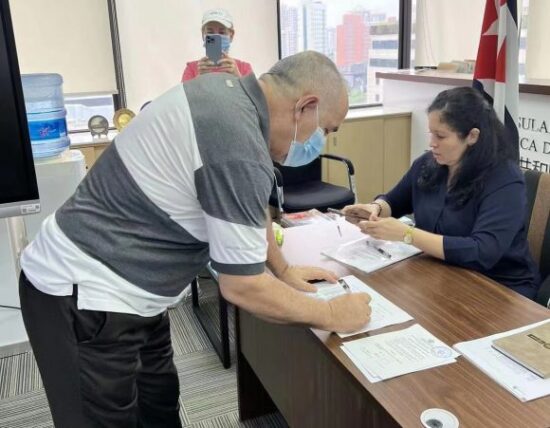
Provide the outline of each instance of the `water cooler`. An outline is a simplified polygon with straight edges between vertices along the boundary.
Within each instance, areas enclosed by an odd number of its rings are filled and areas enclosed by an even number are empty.
[[[41,204],[41,212],[37,214],[28,215],[23,218],[26,227],[27,237],[29,242],[35,237],[40,228],[42,221],[64,203],[74,192],[76,188],[84,176],[86,171],[84,155],[78,150],[66,150],[61,156],[54,158],[35,160],[35,167]]]

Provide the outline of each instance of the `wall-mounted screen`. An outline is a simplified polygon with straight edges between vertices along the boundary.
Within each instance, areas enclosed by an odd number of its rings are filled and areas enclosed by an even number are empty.
[[[22,87],[8,0],[0,0],[0,217],[7,217],[33,213],[40,210],[39,197],[26,116]]]

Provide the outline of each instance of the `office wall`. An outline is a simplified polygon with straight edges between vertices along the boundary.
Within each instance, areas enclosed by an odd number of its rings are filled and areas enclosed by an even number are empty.
[[[124,75],[129,108],[137,112],[143,103],[156,97],[180,81],[186,62],[204,57],[201,34],[201,19],[204,11],[216,7],[224,7],[233,15],[236,32],[230,55],[251,63],[256,74],[264,73],[278,58],[277,37],[277,8],[275,0],[236,0],[231,2],[218,0],[164,0],[160,2],[127,0],[117,0],[117,10]]]
[[[53,72],[61,74],[64,79],[63,89],[66,94],[100,93],[117,93],[110,33],[107,0],[11,0],[10,4],[18,55],[20,69],[22,73],[42,73]]]
[[[453,60],[476,59],[485,5],[485,0],[461,0],[457,2],[445,0],[417,0],[416,13],[416,38],[415,65],[436,65],[440,62],[449,62]]]
[[[550,25],[548,25],[550,18],[550,10],[548,0],[530,0],[529,4],[528,27],[528,36],[526,58],[526,77],[540,79],[550,79],[550,59],[547,49],[547,44],[550,39]]]

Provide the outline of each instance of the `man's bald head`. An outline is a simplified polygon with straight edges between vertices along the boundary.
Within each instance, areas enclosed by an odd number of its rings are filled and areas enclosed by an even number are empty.
[[[341,104],[342,98],[347,99],[347,86],[335,64],[326,56],[314,51],[306,51],[287,57],[279,61],[266,73],[259,78],[266,83],[281,96],[292,98],[298,98],[303,95],[310,94],[318,95],[320,99],[319,108],[321,112],[329,108],[336,103]]]
[[[319,126],[323,130],[325,136],[336,131],[344,119],[348,110],[348,103],[347,86],[336,66],[329,58],[322,54],[312,51],[306,51],[285,58],[279,61],[266,73],[260,77],[259,82],[268,103],[270,122],[270,152],[273,159],[278,162],[283,162],[289,151],[291,142],[296,141],[302,143],[309,139]]]

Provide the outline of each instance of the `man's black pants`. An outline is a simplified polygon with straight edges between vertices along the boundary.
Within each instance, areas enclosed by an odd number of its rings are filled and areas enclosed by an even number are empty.
[[[43,293],[35,288],[22,272],[20,279],[20,296],[24,322],[43,381],[55,426],[59,428],[108,427],[118,428],[133,427],[181,427],[179,416],[179,381],[173,361],[169,318],[166,312],[151,318],[128,314],[82,310],[77,309],[76,284],[72,296],[54,296]]]

